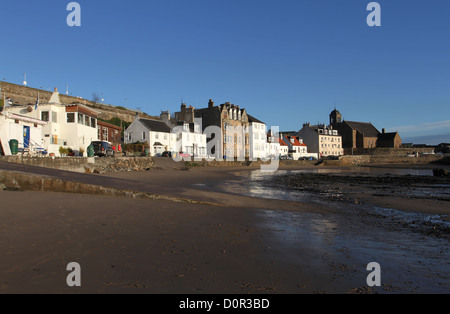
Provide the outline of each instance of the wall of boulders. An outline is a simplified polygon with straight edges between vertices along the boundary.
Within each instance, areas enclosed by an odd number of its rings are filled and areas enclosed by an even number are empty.
[[[115,157],[113,158],[95,158],[95,163],[87,163],[84,167],[84,172],[89,173],[116,172],[139,171],[146,171],[151,170],[154,164],[153,157]]]

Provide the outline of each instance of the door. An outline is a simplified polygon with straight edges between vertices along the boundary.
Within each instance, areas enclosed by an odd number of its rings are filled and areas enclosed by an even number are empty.
[[[29,148],[30,146],[30,127],[28,126],[24,126],[23,128],[24,144],[24,148]]]

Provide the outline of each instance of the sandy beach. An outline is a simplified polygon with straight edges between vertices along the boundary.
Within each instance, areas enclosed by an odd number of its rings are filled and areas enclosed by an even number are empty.
[[[187,169],[181,167],[138,172],[90,174],[93,182],[102,182],[106,185],[215,203],[216,206],[200,204],[95,195],[28,191],[0,191],[1,204],[0,215],[0,293],[169,293],[184,294],[237,293],[241,294],[368,293],[448,293],[450,289],[450,258],[448,228],[439,233],[427,233],[422,227],[402,222],[400,218],[369,211],[372,205],[414,213],[438,215],[445,221],[450,210],[449,202],[425,199],[409,199],[398,195],[379,197],[362,189],[357,202],[350,202],[343,195],[341,200],[318,198],[304,200],[284,199],[269,196],[263,197],[248,196],[248,192],[253,186],[248,174],[257,169],[200,167]],[[71,262],[79,262],[82,272],[82,286],[73,288],[66,286],[67,266]],[[368,287],[366,265],[371,262],[379,262],[382,270],[382,287]],[[296,195],[297,191],[278,187],[279,191]]]

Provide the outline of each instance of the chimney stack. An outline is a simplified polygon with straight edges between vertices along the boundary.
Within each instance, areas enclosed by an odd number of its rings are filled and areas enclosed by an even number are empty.
[[[211,99],[210,99],[208,104],[208,108],[213,108],[214,106],[214,101]]]

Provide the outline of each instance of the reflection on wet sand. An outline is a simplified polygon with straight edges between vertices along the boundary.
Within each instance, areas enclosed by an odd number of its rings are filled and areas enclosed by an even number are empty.
[[[266,230],[273,259],[288,261],[300,265],[309,264],[311,273],[321,269],[340,270],[339,275],[333,272],[321,274],[323,281],[327,275],[336,280],[338,275],[353,281],[355,273],[363,277],[366,265],[374,260],[382,265],[386,281],[394,284],[386,284],[383,289],[392,292],[415,292],[440,293],[450,291],[450,253],[448,243],[450,232],[450,222],[443,220],[448,215],[440,215],[399,210],[377,206],[362,201],[350,202],[345,199],[346,191],[323,186],[322,189],[314,190],[289,188],[280,184],[266,184],[276,178],[288,175],[309,174],[341,176],[346,177],[422,176],[427,177],[433,171],[426,169],[407,169],[368,168],[332,169],[280,170],[274,175],[257,171],[245,171],[236,173],[236,179],[228,181],[217,186],[229,193],[267,199],[284,200],[324,204],[331,209],[326,213],[286,211],[259,209],[257,217],[257,227]],[[311,254],[316,257],[313,261],[304,259],[306,255],[310,258]],[[448,184],[443,184],[444,192],[448,190]],[[448,202],[440,202],[445,206],[450,210]],[[295,247],[309,254],[302,255]]]

